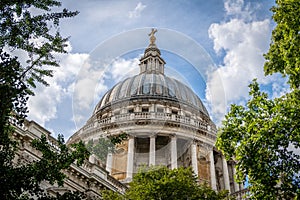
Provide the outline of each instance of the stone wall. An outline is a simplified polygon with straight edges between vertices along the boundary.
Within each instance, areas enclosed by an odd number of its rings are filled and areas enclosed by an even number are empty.
[[[115,191],[121,194],[125,193],[127,187],[112,177],[108,173],[105,169],[100,166],[95,158],[91,157],[89,161],[85,161],[85,163],[81,166],[77,166],[76,164],[72,164],[69,169],[63,171],[67,176],[64,183],[63,187],[59,187],[56,185],[52,185],[47,182],[42,182],[41,187],[45,189],[49,194],[56,194],[56,192],[62,193],[68,190],[75,191],[85,192],[91,198],[100,198],[100,191],[104,189]],[[43,133],[47,138],[48,142],[53,146],[53,150],[58,149],[56,139],[51,136],[49,131],[48,131],[35,122],[33,121],[26,121],[24,127],[16,127],[15,132],[12,137],[19,142],[19,149],[15,158],[14,161],[16,165],[20,164],[29,163],[40,159],[41,153],[35,149],[31,145],[31,140],[39,138]]]

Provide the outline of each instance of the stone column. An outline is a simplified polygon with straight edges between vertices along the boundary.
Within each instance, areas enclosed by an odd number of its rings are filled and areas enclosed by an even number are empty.
[[[171,150],[170,148],[171,152],[170,152],[171,154],[171,169],[176,169],[177,167],[177,139],[176,135],[172,136],[171,137]]]
[[[223,173],[223,177],[225,186],[225,190],[228,190],[230,194],[231,191],[230,190],[230,185],[229,176],[227,162],[224,156],[222,154]]]
[[[155,149],[156,151],[155,147],[156,135],[152,135],[151,137],[150,135],[150,146],[149,150],[150,148],[149,153],[149,166],[154,165],[155,165]]]
[[[192,168],[196,176],[198,177],[198,170],[197,155],[197,146],[195,142],[193,142],[193,144],[191,146],[191,150],[192,164]]]
[[[234,183],[233,181],[234,185],[234,191],[235,189],[234,193],[235,192],[239,191],[239,185],[236,181],[235,178],[236,180],[236,171],[234,163],[232,166],[233,170]]]
[[[151,104],[149,108],[149,112],[155,112],[155,104]]]
[[[111,176],[112,169],[112,165],[113,159],[112,160],[113,156],[112,153],[108,153],[107,155],[106,166],[106,171],[108,171]]]
[[[211,182],[211,186],[213,190],[217,191],[216,176],[215,167],[214,160],[213,149],[210,153],[210,168]]]
[[[150,115],[149,113],[150,117],[150,118],[155,119],[156,118],[155,105],[156,104],[151,104],[149,108]]]
[[[128,148],[127,163],[127,170],[126,179],[132,179],[133,173],[134,157],[134,138],[133,136],[129,136],[128,144]]]
[[[240,184],[239,185],[239,190],[243,190],[244,188],[244,184],[242,183]]]

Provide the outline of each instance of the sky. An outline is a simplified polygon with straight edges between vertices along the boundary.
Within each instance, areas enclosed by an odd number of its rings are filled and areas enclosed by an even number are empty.
[[[38,86],[35,91],[36,95],[29,100],[29,119],[34,120],[53,133],[53,137],[63,133],[66,139],[82,127],[91,115],[95,106],[106,92],[115,84],[127,77],[138,73],[138,67],[139,59],[149,43],[148,33],[154,28],[158,29],[156,43],[162,52],[162,56],[166,62],[166,74],[180,80],[193,89],[206,106],[213,121],[219,126],[229,108],[232,103],[244,105],[248,97],[248,86],[255,77],[271,98],[277,97],[289,90],[284,80],[279,74],[265,77],[263,71],[263,53],[267,52],[271,39],[271,32],[275,25],[271,18],[272,14],[270,8],[274,5],[274,1],[266,0],[188,0],[170,0],[166,1],[156,0],[147,1],[137,0],[88,0],[84,1],[76,0],[62,0],[62,6],[71,10],[77,10],[81,13],[71,19],[61,20],[60,31],[63,36],[69,37],[68,48],[68,54],[57,55],[61,67],[55,70],[54,77],[46,79],[50,83],[50,87]]]

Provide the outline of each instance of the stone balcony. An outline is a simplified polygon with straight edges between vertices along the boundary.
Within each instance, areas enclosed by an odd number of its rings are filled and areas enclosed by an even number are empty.
[[[165,126],[173,126],[192,130],[197,133],[198,136],[204,136],[210,139],[215,140],[217,131],[215,125],[189,117],[177,114],[170,113],[152,112],[135,112],[133,113],[128,113],[115,115],[101,119],[96,120],[87,124],[78,131],[70,138],[73,142],[77,141],[77,136],[81,135],[81,138],[87,136],[93,132],[109,131],[110,130],[120,126],[124,127],[128,126],[142,124],[140,125],[147,124],[154,124],[156,123]]]

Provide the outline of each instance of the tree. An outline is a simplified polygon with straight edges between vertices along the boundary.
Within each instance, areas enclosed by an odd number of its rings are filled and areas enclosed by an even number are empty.
[[[300,0],[276,0],[277,5],[271,9],[274,13],[273,18],[277,25],[272,34],[272,41],[269,51],[265,54],[266,62],[264,68],[265,74],[269,75],[279,71],[284,76],[288,76],[291,92],[287,93],[279,98],[269,99],[267,93],[261,92],[258,84],[255,80],[250,85],[250,98],[245,106],[232,105],[230,111],[225,117],[222,126],[219,130],[216,146],[223,152],[227,159],[233,159],[237,161],[236,167],[237,169],[238,180],[242,182],[248,179],[251,199],[296,199],[300,198],[300,156],[296,150],[300,151],[300,92],[299,87],[300,81],[300,53],[300,18],[299,14],[300,8]]]
[[[59,150],[55,151],[47,141],[45,136],[42,136],[40,140],[34,140],[32,145],[42,153],[42,158],[38,161],[27,164],[19,165],[13,163],[19,143],[13,140],[11,136],[14,131],[14,126],[22,126],[24,120],[28,111],[27,107],[27,103],[29,96],[34,95],[33,90],[37,83],[48,85],[44,78],[53,74],[51,67],[55,67],[59,66],[57,61],[55,60],[54,53],[66,53],[65,49],[67,38],[63,38],[58,31],[60,19],[67,18],[75,16],[78,12],[71,12],[66,9],[60,12],[51,12],[53,7],[59,7],[61,2],[53,0],[42,0],[38,1],[32,0],[3,0],[0,4],[0,99],[0,199],[30,199],[33,197],[40,199],[53,199],[56,197],[49,197],[40,187],[41,181],[47,181],[50,183],[56,183],[61,186],[65,177],[61,170],[69,167],[71,163],[77,161],[77,164],[81,164],[89,155],[82,142],[73,145],[72,150],[68,149],[64,143],[63,137],[59,136],[58,143]],[[69,192],[62,195],[57,195],[56,199],[79,199],[84,196],[75,193]],[[21,52],[27,56],[25,61],[19,56],[14,56]]]
[[[238,181],[245,181],[245,174],[249,180],[251,194],[254,199],[278,199],[276,198],[289,199],[295,196],[299,192],[300,184],[300,179],[299,175],[300,169],[300,155],[294,152],[292,148],[300,148],[300,123],[299,119],[300,111],[300,91],[296,90],[279,98],[273,100],[269,99],[266,93],[260,92],[257,82],[253,82],[250,86],[250,92],[251,98],[247,103],[246,107],[236,105],[232,105],[230,111],[226,116],[222,127],[219,131],[217,142],[217,147],[222,150],[227,159],[234,158],[237,162]]]
[[[86,145],[87,150],[92,154],[96,155],[102,162],[106,162],[107,157],[108,153],[115,153],[116,147],[116,145],[121,144],[121,142],[125,140],[128,137],[126,133],[123,132],[118,135],[100,136],[98,140],[97,138],[97,141],[89,140],[87,144]]]
[[[117,193],[110,191],[104,191],[102,194],[104,200],[113,199],[119,200],[123,199],[142,200],[146,200],[150,199],[153,200],[165,200],[170,199],[179,200],[194,199],[200,200],[209,199],[213,200],[224,199],[229,199],[228,195],[228,191],[223,191],[218,193],[210,188],[207,184],[198,184],[197,179],[194,175],[191,168],[180,168],[171,170],[166,167],[159,166],[161,167],[142,168],[133,178],[133,181],[129,184],[129,188],[124,196],[118,195]]]
[[[52,145],[47,142],[47,137],[43,135],[39,140],[33,140],[32,146],[41,152],[42,156],[40,160],[26,164],[14,165],[11,161],[7,161],[4,166],[1,164],[1,177],[0,182],[1,186],[0,191],[0,199],[37,199],[32,197],[33,196],[38,197],[38,199],[55,199],[55,197],[48,196],[48,194],[40,187],[41,181],[46,181],[52,184],[57,183],[58,186],[63,186],[65,175],[62,171],[64,169],[68,169],[69,166],[76,161],[79,166],[87,157],[88,153],[83,143],[82,142],[72,145],[73,150],[71,150],[64,144],[64,140],[62,136],[58,136],[58,145],[59,151],[53,149]],[[82,193],[65,192],[62,196],[58,194],[56,198],[61,199],[64,197],[68,197],[68,199],[82,199],[85,195]]]
[[[272,41],[269,50],[265,55],[267,61],[264,66],[265,75],[269,75],[278,72],[289,78],[289,83],[292,88],[299,88],[300,84],[300,44],[300,15],[299,17],[300,9],[300,0],[276,0],[277,7],[276,5],[271,9],[274,13],[273,18],[277,25],[272,32]]]

